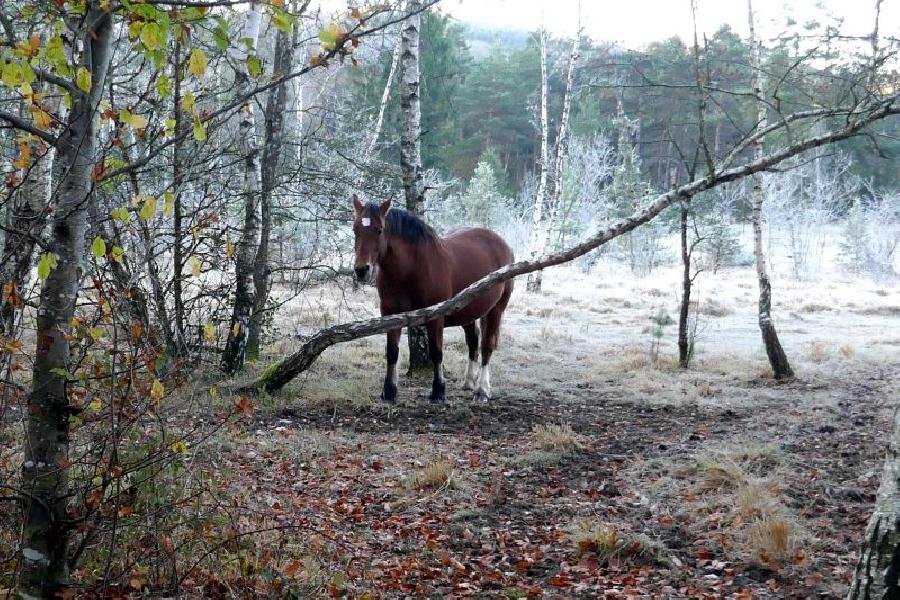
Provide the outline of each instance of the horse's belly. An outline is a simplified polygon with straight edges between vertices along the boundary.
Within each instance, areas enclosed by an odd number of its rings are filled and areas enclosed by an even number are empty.
[[[445,319],[445,326],[460,326],[467,325],[486,315],[498,302],[503,292],[503,285],[499,284],[482,294],[476,297],[473,301],[457,312],[452,314]]]

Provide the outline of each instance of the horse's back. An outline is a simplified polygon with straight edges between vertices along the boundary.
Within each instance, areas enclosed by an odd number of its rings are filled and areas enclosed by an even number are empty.
[[[514,261],[514,257],[511,247],[496,233],[486,228],[468,228],[454,231],[442,240],[451,266],[450,273],[454,295],[476,281]],[[464,325],[483,316],[499,303],[501,298],[510,294],[512,290],[512,279],[492,287],[479,296],[463,310],[448,318],[448,325]]]

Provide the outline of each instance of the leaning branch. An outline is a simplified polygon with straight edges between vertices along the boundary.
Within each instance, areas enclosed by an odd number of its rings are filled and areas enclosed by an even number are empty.
[[[890,115],[900,114],[900,98],[896,96],[877,104],[843,128],[817,136],[811,137],[738,167],[717,171],[707,177],[695,180],[658,196],[647,208],[588,238],[580,244],[534,261],[519,261],[493,272],[472,284],[452,298],[432,306],[399,314],[342,324],[321,330],[308,339],[299,350],[267,370],[258,380],[239,389],[244,392],[263,390],[270,392],[278,390],[294,378],[308,369],[324,350],[335,344],[390,331],[399,328],[423,324],[437,317],[449,315],[463,308],[476,296],[493,286],[514,277],[571,261],[650,221],[679,199],[692,197],[701,192],[767,170],[787,159],[809,150],[855,136],[865,127]]]

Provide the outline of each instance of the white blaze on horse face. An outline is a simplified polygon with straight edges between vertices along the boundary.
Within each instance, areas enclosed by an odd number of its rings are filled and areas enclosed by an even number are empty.
[[[361,221],[361,223],[363,227],[367,227],[371,226],[371,219],[369,218],[362,218]]]
[[[484,364],[481,369],[480,375],[478,381],[477,392],[483,393],[486,398],[491,398],[491,393],[490,370],[489,364]]]
[[[470,360],[467,369],[465,377],[464,389],[470,390],[474,390],[478,381],[479,373],[479,364],[477,360]]]

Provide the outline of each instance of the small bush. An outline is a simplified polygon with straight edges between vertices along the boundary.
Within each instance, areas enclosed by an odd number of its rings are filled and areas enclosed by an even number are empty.
[[[421,468],[412,479],[412,487],[420,490],[441,488],[449,485],[450,483],[453,471],[452,467],[447,461],[441,460],[436,460]]]
[[[580,446],[579,437],[568,424],[536,424],[532,430],[532,435],[535,445],[540,449],[545,451],[570,452],[577,450]]]

